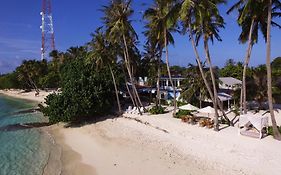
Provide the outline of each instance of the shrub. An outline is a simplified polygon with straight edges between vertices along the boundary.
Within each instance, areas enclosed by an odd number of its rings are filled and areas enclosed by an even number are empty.
[[[156,107],[158,106],[154,106],[148,111],[152,114],[164,114],[165,112],[165,108],[161,107],[163,106],[160,106]]]
[[[180,110],[176,113],[175,118],[181,118],[182,116],[191,115],[191,111],[185,110]]]
[[[178,107],[181,106],[188,104],[186,102],[178,101],[177,100],[177,105]]]
[[[114,92],[110,74],[108,71],[104,70],[100,71],[96,71],[90,66],[86,66],[83,60],[75,59],[68,63],[64,68],[62,72],[62,92],[59,94],[51,94],[46,98],[46,102],[47,106],[43,110],[44,115],[48,116],[50,123],[56,123],[61,121],[66,122],[72,122],[81,121],[81,119],[87,119],[101,115],[107,114],[111,112],[112,105],[114,100],[112,100],[113,92]]]
[[[272,126],[270,126],[266,129],[268,129],[268,133],[269,135],[273,135],[273,130]],[[278,128],[278,129],[281,134],[281,126],[279,127]]]

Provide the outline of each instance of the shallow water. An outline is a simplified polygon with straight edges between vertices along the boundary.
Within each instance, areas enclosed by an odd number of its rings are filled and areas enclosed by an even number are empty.
[[[39,128],[30,128],[23,124],[34,123],[47,122],[47,120],[42,114],[38,112],[21,114],[16,112],[24,110],[29,109],[35,106],[35,103],[23,100],[15,99],[8,97],[0,95],[0,175],[39,175],[43,174],[46,165],[50,157],[51,151],[54,145],[51,138],[46,132]]]

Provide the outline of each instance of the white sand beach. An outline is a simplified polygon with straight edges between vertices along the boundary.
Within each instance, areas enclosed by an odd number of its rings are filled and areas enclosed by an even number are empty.
[[[145,114],[141,116],[134,114],[124,114],[124,117],[112,119],[106,119],[102,121],[80,127],[64,128],[62,124],[56,125],[49,127],[54,135],[57,143],[61,145],[63,152],[63,174],[86,174],[109,175],[113,174],[120,175],[144,175],[148,174],[159,175],[213,174],[234,175],[240,174],[255,175],[279,175],[281,171],[281,167],[279,164],[281,160],[281,142],[275,141],[270,135],[260,140],[238,135],[238,127],[228,127],[218,132],[195,125],[191,125],[181,122],[181,120],[173,118],[171,113],[161,115],[151,115]],[[25,94],[23,95],[6,91],[6,95],[32,100],[36,99],[40,102],[39,98],[34,97],[34,93],[29,95]],[[281,111],[279,110],[276,114],[278,125],[281,125]]]
[[[40,91],[39,95],[36,96],[35,93],[35,91],[25,92],[22,90],[16,89],[12,89],[10,90],[0,90],[0,94],[2,94],[16,98],[28,100],[35,101],[40,103],[44,103],[45,99],[45,97],[49,95],[51,93],[53,93],[53,91],[45,92],[47,91]]]

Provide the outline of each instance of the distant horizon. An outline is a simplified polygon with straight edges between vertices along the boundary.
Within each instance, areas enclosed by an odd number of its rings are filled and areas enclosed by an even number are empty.
[[[11,72],[25,59],[33,59],[40,60],[41,36],[41,32],[39,27],[41,24],[40,10],[41,12],[41,1],[25,0],[27,1],[4,0],[0,8],[0,14],[2,17],[0,21],[0,74]],[[102,13],[99,9],[108,4],[109,0],[102,0],[95,2],[90,0],[76,1],[75,0],[67,1],[62,0],[60,1],[53,1],[53,11],[54,23],[56,46],[58,51],[65,51],[70,47],[81,46],[91,40],[90,33],[94,32],[96,28],[102,25],[101,21]],[[238,39],[241,30],[236,22],[236,13],[228,15],[226,13],[227,9],[237,1],[231,0],[226,5],[220,6],[220,11],[226,22],[225,28],[220,31],[222,42],[215,41],[214,45],[210,44],[211,55],[214,66],[223,67],[228,59],[232,59],[236,62],[240,61],[243,62],[245,56],[247,44],[239,44]],[[175,46],[169,46],[169,53],[171,65],[176,65],[186,67],[189,63],[196,64],[193,50],[187,36],[183,36],[177,33],[173,34],[175,42]],[[132,6],[135,12],[131,19],[134,27],[139,36],[139,43],[138,48],[142,53],[145,40],[143,34],[145,21],[142,18],[143,11],[152,5],[152,0],[145,1],[138,1],[134,0]],[[259,41],[257,45],[254,45],[250,62],[250,66],[256,67],[261,64],[265,64],[266,56],[266,50],[263,36],[259,34]],[[281,40],[280,30],[272,26],[272,60],[281,56],[280,42]],[[204,58],[202,44],[198,47],[202,61]],[[281,19],[276,20],[281,25]]]

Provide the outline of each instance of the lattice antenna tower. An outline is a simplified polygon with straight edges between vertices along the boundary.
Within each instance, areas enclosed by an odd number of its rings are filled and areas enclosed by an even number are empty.
[[[46,59],[46,61],[48,57],[50,52],[54,50],[55,50],[55,45],[54,30],[52,12],[52,7],[51,0],[42,0],[42,11],[40,14],[42,18],[42,24],[40,27],[42,31],[42,39],[41,56],[41,60]]]

